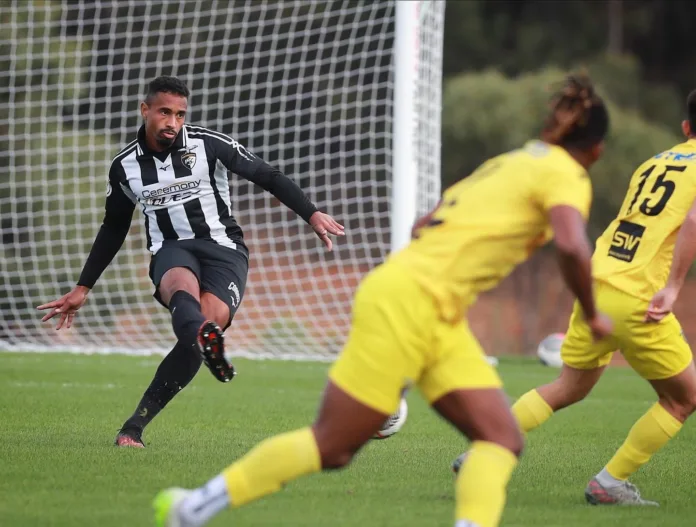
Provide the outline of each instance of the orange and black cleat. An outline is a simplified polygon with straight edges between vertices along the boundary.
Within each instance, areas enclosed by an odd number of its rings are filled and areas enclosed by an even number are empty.
[[[227,361],[224,355],[224,339],[223,332],[217,324],[211,321],[206,321],[202,325],[198,333],[198,340],[199,350],[202,356],[204,362],[215,378],[221,382],[228,382],[237,374],[232,364]]]
[[[118,433],[114,442],[115,446],[122,447],[145,448],[145,446],[142,440],[142,431],[134,429],[121,429]]]

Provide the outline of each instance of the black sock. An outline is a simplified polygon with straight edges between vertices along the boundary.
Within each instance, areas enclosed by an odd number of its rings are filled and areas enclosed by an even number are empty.
[[[142,431],[152,420],[194,377],[200,368],[202,361],[200,355],[190,348],[177,343],[170,353],[161,362],[150,385],[145,392],[134,413],[124,424],[122,429],[137,430]]]
[[[192,295],[184,291],[177,291],[172,297],[169,303],[169,309],[172,316],[172,325],[179,342],[189,347],[196,345],[199,329],[206,320],[201,311],[201,304]]]

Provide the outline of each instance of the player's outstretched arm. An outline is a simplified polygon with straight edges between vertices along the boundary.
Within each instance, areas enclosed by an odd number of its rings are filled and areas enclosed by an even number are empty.
[[[329,251],[332,250],[332,242],[329,235],[340,236],[345,235],[344,227],[329,215],[318,210],[308,197],[295,182],[286,176],[278,169],[268,164],[234,140],[226,136],[222,137],[210,136],[210,145],[218,159],[231,171],[252,182],[274,195],[282,203],[292,210],[310,225]]]
[[[56,328],[58,330],[63,327],[70,328],[77,312],[85,303],[89,292],[107,267],[121,248],[129,230],[135,205],[125,194],[117,182],[113,173],[114,169],[112,164],[109,187],[106,200],[104,220],[94,242],[77,284],[73,290],[56,300],[37,306],[38,310],[49,310],[42,319],[43,322],[60,315]]]
[[[587,238],[585,221],[580,211],[571,206],[560,205],[552,207],[549,211],[549,218],[554,234],[554,239],[560,267],[564,278],[569,287],[575,295],[583,310],[587,322],[596,338],[602,338],[607,336],[611,333],[612,327],[611,320],[597,312],[594,299],[591,269],[591,259],[592,253],[590,244]]]
[[[645,317],[646,321],[656,322],[661,320],[671,312],[690,268],[696,258],[696,201],[694,201],[683,222],[676,240],[670,273],[665,287],[656,293],[650,303]]]

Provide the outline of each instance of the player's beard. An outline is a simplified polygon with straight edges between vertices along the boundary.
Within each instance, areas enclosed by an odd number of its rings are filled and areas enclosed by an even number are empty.
[[[169,148],[174,142],[176,139],[176,135],[175,135],[171,138],[162,135],[163,130],[162,130],[157,134],[156,138],[156,142],[161,146],[165,148]]]

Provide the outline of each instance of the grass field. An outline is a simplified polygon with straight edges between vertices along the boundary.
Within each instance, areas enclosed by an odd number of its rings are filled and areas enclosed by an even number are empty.
[[[117,428],[133,409],[159,361],[155,358],[0,353],[0,526],[65,526],[134,527],[151,525],[150,501],[158,489],[172,485],[192,486],[201,484],[264,437],[311,422],[328,368],[327,364],[238,361],[239,376],[229,385],[220,385],[204,370],[152,424],[145,434],[146,450],[117,449],[111,445]],[[633,479],[646,497],[662,502],[660,509],[595,508],[584,504],[583,487],[619,445],[632,423],[654,401],[649,387],[626,369],[612,369],[586,402],[553,418],[546,426],[529,437],[527,451],[510,485],[509,499],[502,524],[507,527],[674,526],[692,524],[695,513],[696,428],[687,424],[679,436]],[[453,478],[448,465],[466,446],[466,442],[434,415],[416,392],[409,395],[410,415],[404,430],[389,440],[369,444],[351,467],[344,471],[313,476],[290,485],[282,492],[240,510],[221,514],[211,525],[299,527],[303,526],[370,527],[452,526],[453,509]],[[553,377],[555,372],[524,359],[508,359],[501,362],[500,369],[511,397]]]

